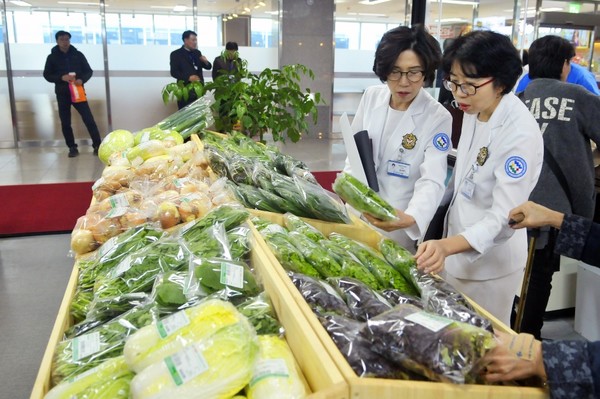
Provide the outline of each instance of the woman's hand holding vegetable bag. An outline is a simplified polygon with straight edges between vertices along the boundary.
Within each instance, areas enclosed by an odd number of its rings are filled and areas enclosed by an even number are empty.
[[[370,224],[382,230],[389,232],[410,227],[414,225],[416,222],[413,216],[407,214],[400,210],[395,210],[397,217],[396,219],[388,220],[382,220],[370,215],[366,212],[362,214]]]
[[[458,253],[464,252],[472,249],[467,240],[461,235],[458,235],[438,240],[432,240],[426,241],[419,245],[415,257],[418,269],[425,273],[434,273],[438,274],[443,270],[446,257]]]

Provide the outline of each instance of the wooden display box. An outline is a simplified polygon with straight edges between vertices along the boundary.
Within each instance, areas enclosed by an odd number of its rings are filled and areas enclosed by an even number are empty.
[[[286,338],[307,383],[308,399],[349,399],[349,389],[345,379],[331,357],[329,357],[320,339],[306,322],[295,300],[291,297],[289,289],[283,285],[276,268],[265,255],[265,250],[260,249],[251,251],[251,262],[264,286],[265,290],[271,299],[279,320],[286,332]],[[52,359],[56,347],[63,337],[65,331],[71,326],[73,321],[69,313],[70,305],[76,289],[78,274],[76,265],[70,278],[35,382],[31,395],[31,399],[42,399],[51,387],[51,373]],[[259,244],[253,243],[254,248]]]
[[[266,242],[252,225],[253,230],[259,244],[263,248],[270,263],[277,265],[276,270],[285,285],[296,302],[306,320],[320,340],[329,355],[349,385],[351,398],[356,399],[471,399],[494,398],[503,399],[507,398],[516,399],[545,399],[549,398],[547,391],[541,388],[501,385],[479,385],[469,384],[461,385],[446,383],[382,379],[376,378],[360,378],[355,373],[300,293],[293,284],[287,273],[278,261]],[[382,236],[366,224],[359,221],[360,228],[355,231],[339,231],[331,230],[332,226],[316,221],[311,221],[312,225],[327,235],[333,231],[343,234],[349,237],[375,247]],[[490,320],[495,330],[515,334],[512,330],[478,305],[469,299],[475,310]],[[268,219],[277,224],[278,220]]]

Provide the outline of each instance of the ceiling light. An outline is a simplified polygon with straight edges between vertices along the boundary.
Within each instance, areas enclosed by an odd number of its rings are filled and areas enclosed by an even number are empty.
[[[15,5],[25,7],[31,7],[31,4],[28,3],[24,1],[14,0],[9,1]]]
[[[173,11],[178,12],[182,12],[186,11],[187,7],[184,5],[176,5],[173,7]]]
[[[390,1],[391,0],[363,0],[358,2],[360,3],[358,4],[370,5],[374,5]]]
[[[150,6],[150,8],[157,9],[172,9],[172,7],[170,6],[157,6],[154,5]]]
[[[266,5],[263,1],[259,1],[258,4],[258,5],[262,7],[262,6],[266,6]]]
[[[386,14],[370,13],[359,13],[349,12],[348,15],[366,16],[377,17],[387,17],[387,15]]]
[[[67,1],[59,1],[56,3],[60,4],[79,5],[84,5],[97,6],[100,4],[97,2],[93,2]],[[104,6],[108,7],[109,5],[107,4]]]
[[[444,4],[464,5],[478,5],[481,4],[477,1],[456,0],[442,0],[441,2]],[[439,2],[435,0],[434,0],[430,0],[430,2]]]
[[[237,13],[233,13],[232,15],[234,18],[238,18],[238,14]]]
[[[245,6],[244,9],[245,12],[250,12],[251,10],[249,7]]]

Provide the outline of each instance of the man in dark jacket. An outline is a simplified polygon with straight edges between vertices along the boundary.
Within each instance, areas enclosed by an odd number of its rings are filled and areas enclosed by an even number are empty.
[[[69,85],[72,83],[77,86],[83,86],[92,76],[93,72],[87,60],[83,54],[70,44],[71,33],[64,31],[58,31],[55,35],[57,45],[51,49],[51,53],[47,58],[44,69],[43,76],[47,81],[55,84],[55,91],[63,134],[66,143],[69,148],[69,157],[75,157],[79,154],[77,145],[75,141],[71,123],[71,105],[78,111],[92,139],[94,154],[97,155],[101,140],[99,131],[87,101],[77,102],[72,101]]]
[[[208,60],[197,48],[197,35],[194,31],[187,30],[182,34],[183,46],[177,50],[173,51],[170,55],[170,72],[172,77],[185,82],[185,84],[196,81],[204,84],[202,69],[210,70],[213,66]],[[189,98],[186,102],[185,100],[178,101],[178,108],[180,109],[198,99],[195,92],[191,89]]]
[[[238,44],[235,42],[227,42],[225,49],[221,55],[215,58],[213,62],[212,77],[213,81],[219,76],[223,74],[228,74],[230,75],[235,74],[238,69],[238,63],[240,62],[238,52]]]

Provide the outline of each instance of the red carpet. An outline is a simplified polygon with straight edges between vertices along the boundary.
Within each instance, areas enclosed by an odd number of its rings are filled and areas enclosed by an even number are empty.
[[[41,233],[64,232],[72,230],[78,218],[86,213],[92,197],[92,182],[78,182],[74,183],[0,186],[1,209],[0,228],[0,236],[6,236]],[[338,171],[312,172],[318,182],[326,189],[332,191],[332,186]]]
[[[84,215],[89,206],[92,196],[92,182],[0,186],[1,209],[0,226],[0,236],[71,231],[78,217]]]

